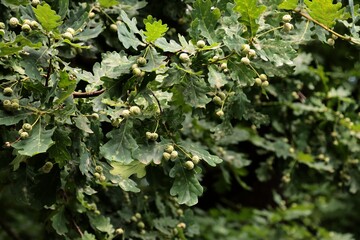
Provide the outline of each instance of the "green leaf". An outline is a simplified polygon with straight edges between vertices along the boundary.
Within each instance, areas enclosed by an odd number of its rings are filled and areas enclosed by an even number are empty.
[[[92,234],[86,231],[85,231],[81,238],[76,239],[79,240],[97,240],[95,236],[95,235]]]
[[[75,116],[74,120],[76,127],[87,133],[93,133],[93,132],[90,128],[89,123],[90,125],[90,122],[87,117],[84,116],[84,115],[80,115],[76,117]]]
[[[278,5],[278,9],[289,10],[293,10],[297,7],[298,3],[298,0],[285,0],[280,4]]]
[[[158,53],[154,47],[149,47],[146,55],[147,63],[144,67],[141,67],[142,70],[147,71],[153,71],[157,70],[163,66],[167,65],[166,64],[165,59],[166,61],[166,57]]]
[[[266,10],[266,6],[262,5],[258,5],[256,0],[235,0],[236,6],[234,7],[234,11],[239,12],[241,15],[240,22],[244,24],[248,27],[250,28],[250,36],[255,36],[259,27],[258,20],[261,14]]]
[[[293,60],[296,56],[296,52],[294,48],[292,46],[290,42],[281,40],[279,39],[263,39],[259,44],[260,50],[259,48],[257,52],[259,56],[260,57],[266,61],[270,61],[277,67],[283,66],[285,64],[291,66],[293,66]]]
[[[37,19],[43,28],[47,31],[51,31],[55,29],[60,26],[61,26],[62,22],[61,20],[61,16],[57,15],[55,11],[51,9],[50,5],[49,5],[46,3],[45,3],[41,5],[40,4],[36,7],[38,8],[33,8],[33,10]]]
[[[118,30],[117,30],[119,42],[120,41],[127,50],[131,47],[136,50],[139,45],[145,45],[134,35],[136,34],[140,34],[140,32],[136,26],[137,22],[135,18],[132,18],[132,20],[130,20],[126,13],[122,10],[120,15],[121,17],[123,22],[119,24],[117,24]]]
[[[210,88],[209,88],[204,80],[194,75],[190,75],[187,74],[183,75],[183,80],[180,85],[179,88],[175,88],[177,92],[173,92],[175,97],[175,94],[181,94],[183,99],[186,104],[196,108],[205,108],[206,104],[210,102],[211,98],[207,97],[206,93],[210,92]]]
[[[220,89],[222,87],[227,83],[225,74],[219,71],[217,67],[214,65],[208,65],[208,71],[209,69],[208,76],[208,80],[211,87]]]
[[[0,42],[0,56],[12,55],[13,54],[20,52],[26,46],[33,48],[39,48],[42,46],[42,42],[34,43],[28,39],[24,36],[19,34],[18,36],[17,34],[15,40],[7,42]]]
[[[314,1],[306,0],[303,2],[306,4],[309,15],[314,19],[325,25],[330,28],[331,28],[336,24],[336,20],[340,19],[343,20],[348,18],[344,18],[344,9],[341,9],[342,5],[340,2],[339,2],[335,4],[334,5],[332,0],[318,0]]]
[[[99,0],[100,6],[104,8],[108,8],[118,4],[120,3],[116,0]]]
[[[222,162],[222,159],[215,155],[211,155],[207,150],[206,152],[205,147],[197,143],[190,141],[182,141],[177,144],[187,152],[191,153],[192,155],[196,155],[201,159],[211,166],[213,166],[213,167]]]
[[[98,36],[103,30],[104,29],[102,24],[98,23],[95,27],[91,28],[85,28],[85,30],[80,32],[80,33],[75,36],[74,38],[79,41],[87,41],[94,38],[98,37]],[[86,48],[89,46],[84,46],[86,47],[82,47],[82,48]]]
[[[123,190],[125,191],[136,192],[134,193],[140,192],[140,190],[137,186],[136,182],[135,182],[131,179],[122,179],[122,180],[118,182],[119,187]]]
[[[227,64],[230,71],[231,77],[233,79],[237,81],[238,81],[239,86],[249,86],[253,85],[255,81],[254,78],[256,77],[256,73],[251,69],[247,66],[239,62],[234,59],[229,59]]]
[[[155,142],[157,143],[152,143],[147,145],[143,145],[138,148],[134,153],[133,156],[142,163],[146,165],[147,165],[151,163],[160,164],[161,162],[163,152],[166,145],[162,144]]]
[[[20,141],[12,145],[15,149],[17,149],[19,154],[27,156],[33,156],[40,153],[46,152],[54,143],[54,142],[51,138],[56,128],[56,127],[53,128],[49,130],[46,130],[45,127],[40,124],[36,124],[30,134],[29,138]]]
[[[91,226],[95,229],[100,230],[98,231],[104,232],[108,234],[112,234],[114,231],[113,225],[111,224],[110,219],[109,217],[106,217],[102,215],[95,214],[91,212],[87,212],[89,213],[87,214],[89,218]]]
[[[56,230],[57,234],[61,235],[65,235],[68,231],[67,224],[68,222],[65,215],[65,210],[63,206],[62,205],[57,211],[51,218],[52,223],[52,227]]]
[[[162,38],[164,37],[158,39],[154,42],[155,46],[161,49],[166,52],[177,52],[181,50],[182,48],[182,46],[178,44],[178,43],[173,40],[170,40],[169,43],[167,42],[166,38]]]
[[[127,120],[124,124],[121,124],[120,128],[113,130],[106,135],[110,140],[100,148],[100,152],[104,157],[110,161],[114,161],[126,164],[130,163],[134,160],[132,156],[133,151],[135,151],[138,147],[136,142],[131,133],[133,125],[132,122]]]
[[[54,145],[51,146],[48,151],[49,153],[49,157],[54,159],[59,165],[61,169],[67,162],[71,160],[71,155],[70,155],[68,147],[70,147],[72,142],[69,136],[70,132],[70,130],[62,128],[57,128],[54,133],[53,137]]]
[[[27,157],[29,156],[17,155],[10,164],[13,165],[13,171],[15,171],[19,168],[21,163],[23,162],[27,162],[25,161],[29,158]]]
[[[181,162],[177,160],[174,167],[170,170],[169,177],[175,178],[172,186],[169,193],[173,196],[177,196],[177,200],[179,204],[185,204],[189,206],[195,205],[198,201],[198,197],[202,195],[203,191],[203,187],[200,184],[196,176],[196,172],[185,169]]]
[[[28,4],[28,0],[2,0],[1,2],[5,5],[9,5],[9,4],[18,6],[23,5],[24,5]]]
[[[0,125],[10,126],[15,124],[25,119],[29,116],[33,114],[34,113],[22,111],[22,112],[11,113],[4,111],[0,110]]]
[[[111,162],[110,164],[113,168],[110,172],[111,174],[116,176],[117,175],[124,179],[128,179],[131,175],[136,174],[137,177],[140,178],[144,177],[146,174],[146,173],[145,169],[146,165],[138,161],[134,161],[128,164],[123,164],[119,162]]]
[[[193,6],[194,8],[192,12],[192,16],[193,20],[191,24],[191,33],[193,38],[197,39],[201,39],[201,36],[205,37],[210,44],[217,42],[218,38],[216,34],[215,30],[217,26],[219,18],[221,17],[221,13],[219,8],[214,8],[211,0],[197,0]]]
[[[156,21],[150,14],[144,21],[146,31],[144,33],[147,42],[153,42],[158,39],[164,36],[166,32],[168,29],[167,24],[162,24],[162,20],[160,20]]]

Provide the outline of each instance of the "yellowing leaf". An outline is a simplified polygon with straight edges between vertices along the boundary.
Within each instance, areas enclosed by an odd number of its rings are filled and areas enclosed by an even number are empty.
[[[129,164],[124,164],[117,162],[112,162],[111,165],[114,168],[109,172],[114,175],[118,175],[125,179],[129,178],[131,175],[136,174],[138,178],[140,178],[144,177],[146,173],[145,169],[146,165],[138,161],[134,161]]]
[[[285,0],[280,4],[278,5],[278,9],[290,10],[294,10],[297,6],[298,4],[298,0]]]
[[[115,5],[119,4],[120,3],[116,0],[99,0],[100,6],[106,8],[108,8]]]
[[[150,14],[144,21],[146,31],[144,33],[148,42],[153,42],[158,39],[164,36],[164,35],[168,29],[167,24],[162,24],[162,21],[160,20],[156,21]]]
[[[57,28],[58,27],[62,24],[61,17],[62,16],[57,15],[55,11],[51,9],[50,5],[49,5],[46,3],[42,5],[38,5],[37,8],[33,8],[35,15],[39,22],[46,31],[50,31]]]
[[[314,19],[325,25],[330,28],[334,26],[336,24],[336,20],[339,19],[347,19],[344,15],[344,9],[341,9],[342,5],[342,4],[338,2],[338,3],[334,4],[333,5],[332,0],[317,0],[315,1],[305,0],[305,4],[306,4],[309,15]]]

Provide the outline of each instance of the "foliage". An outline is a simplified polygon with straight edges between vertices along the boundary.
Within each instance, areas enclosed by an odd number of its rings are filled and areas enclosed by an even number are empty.
[[[234,1],[216,0],[158,1],[131,0],[91,1],[40,1],[0,0],[0,37],[0,207],[3,211],[0,221],[0,239],[287,239],[358,239],[360,234],[356,224],[359,218],[353,210],[359,203],[360,164],[359,53],[359,5],[339,1],[255,0]]]

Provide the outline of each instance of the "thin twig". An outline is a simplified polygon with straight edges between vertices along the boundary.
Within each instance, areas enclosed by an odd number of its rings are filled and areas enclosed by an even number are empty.
[[[101,90],[89,92],[74,92],[73,95],[74,98],[87,98],[101,95],[104,91],[105,93],[105,89],[101,89]]]
[[[83,233],[80,228],[77,224],[73,218],[72,220],[73,224],[75,227],[80,236],[83,237]]]
[[[324,29],[329,32],[341,39],[347,41],[348,41],[354,44],[360,45],[360,42],[358,41],[357,41],[351,37],[348,37],[340,34],[331,29],[325,25],[314,19],[307,13],[300,10],[295,10],[295,12],[299,13],[301,16],[316,24]]]

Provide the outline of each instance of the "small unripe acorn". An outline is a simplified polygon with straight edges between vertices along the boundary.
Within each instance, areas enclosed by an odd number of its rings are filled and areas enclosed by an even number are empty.
[[[29,136],[28,132],[24,132],[24,131],[20,133],[20,137],[21,139],[25,139],[29,137]]]
[[[9,23],[10,27],[14,28],[18,26],[19,24],[19,20],[17,18],[13,17],[11,19],[10,17]]]
[[[66,32],[62,34],[62,37],[65,39],[67,39],[71,41],[72,39],[73,41],[73,34],[70,33],[70,32]]]
[[[66,32],[68,32],[72,34],[73,35],[75,35],[76,31],[72,28],[70,27],[66,29]]]
[[[124,230],[121,228],[117,228],[115,231],[116,234],[119,235],[120,235],[124,234]]]
[[[49,173],[53,167],[53,163],[48,161],[49,162],[47,162],[42,166],[41,170],[45,173]]]
[[[263,81],[265,82],[262,82],[261,86],[264,87],[265,87],[269,86],[269,82],[267,81]]]
[[[255,78],[255,83],[260,86],[262,84],[262,80],[259,78]]]
[[[141,113],[141,109],[137,106],[131,106],[129,110],[130,112],[130,114],[135,115],[139,115]]]
[[[267,79],[267,75],[264,74],[260,74],[259,77],[262,81],[266,81]]]
[[[245,53],[247,54],[250,50],[250,45],[246,44],[244,44],[241,46],[241,50]]]
[[[5,23],[4,22],[0,22],[0,29],[5,29]]]
[[[335,40],[332,38],[328,38],[327,40],[327,44],[331,46],[334,46],[335,44]]]
[[[223,92],[218,92],[217,95],[223,100],[225,100],[226,96],[227,95]]]
[[[31,30],[31,28],[29,24],[23,24],[21,28],[22,31],[26,33],[30,32]]]
[[[136,77],[140,77],[142,73],[141,69],[139,68],[134,68],[132,71],[133,75],[138,76]]]
[[[144,222],[141,221],[137,223],[137,227],[141,229],[145,228],[145,226]]]
[[[139,57],[137,60],[137,64],[140,66],[144,66],[147,62],[146,58],[142,57]]]
[[[97,120],[98,118],[99,120],[99,114],[97,113],[92,113],[91,116],[92,118]]]
[[[218,61],[220,57],[218,55],[214,55],[212,58],[213,61]]]
[[[186,161],[184,165],[186,169],[191,170],[194,168],[194,163],[191,161]]]
[[[169,153],[173,152],[174,150],[174,149],[173,145],[168,145],[165,149],[166,152]]]
[[[95,17],[95,13],[93,12],[89,12],[88,17],[90,18],[88,19],[93,19]]]
[[[27,24],[30,25],[31,24],[31,20],[27,19],[25,19],[24,21],[23,19],[23,24]]]
[[[228,63],[224,62],[222,63],[221,63],[220,67],[222,70],[227,69],[227,64]]]
[[[221,110],[217,110],[216,113],[217,116],[220,117],[224,116],[224,112],[220,109]]]
[[[163,153],[163,157],[165,160],[169,160],[171,158],[171,154],[167,152],[165,152]]]
[[[113,32],[117,32],[117,30],[118,28],[116,24],[111,24],[110,26],[110,30]]]
[[[249,57],[255,57],[256,55],[256,51],[252,49],[250,49],[248,53]]]
[[[287,32],[291,31],[294,27],[293,24],[289,23],[284,23],[283,28],[286,32]]]
[[[198,164],[200,160],[199,156],[195,155],[193,156],[192,156],[191,160],[194,164]]]
[[[10,148],[11,147],[11,143],[7,141],[7,142],[4,143],[4,147],[6,148]]]
[[[129,110],[125,109],[127,110],[123,110],[121,114],[124,118],[128,118],[130,115],[131,114]]]
[[[186,53],[181,53],[179,56],[180,61],[184,63],[191,61],[190,60],[189,55]]]
[[[158,133],[154,132],[154,134],[153,132],[150,140],[156,141],[158,138]]]
[[[33,29],[38,29],[39,25],[40,24],[36,21],[31,21],[30,23],[30,27]]]
[[[291,15],[287,14],[283,16],[282,19],[283,22],[290,22],[292,19]]]
[[[38,7],[36,6],[40,4],[40,0],[32,0],[31,3],[31,5],[34,7]]]
[[[9,87],[7,87],[3,89],[3,94],[6,96],[11,96],[13,93],[13,89]]]
[[[101,175],[99,179],[100,182],[104,182],[106,179],[107,178],[103,175]]]
[[[248,57],[242,57],[241,60],[242,63],[246,65],[249,65],[250,63],[250,61]]]
[[[18,110],[19,108],[20,107],[18,102],[12,102],[11,104],[11,108],[14,110]]]
[[[223,102],[223,100],[218,96],[214,96],[213,98],[213,102],[216,104],[221,106]]]
[[[32,130],[32,125],[28,123],[24,123],[22,126],[22,128],[23,130],[28,132]]]
[[[95,171],[99,173],[101,173],[103,170],[102,166],[98,165],[95,167]]]
[[[198,48],[204,48],[206,44],[205,41],[201,40],[199,40],[199,42],[198,40],[196,44]]]
[[[175,151],[172,151],[170,155],[171,155],[171,159],[173,160],[177,158],[178,156],[178,152],[174,150]]]
[[[183,229],[187,228],[186,227],[186,224],[182,222],[178,224],[177,223],[177,227]]]
[[[152,137],[152,132],[148,132],[147,130],[146,134],[146,138],[150,140]]]
[[[96,179],[100,179],[101,175],[100,173],[96,172],[95,171],[94,176]]]
[[[3,101],[3,106],[6,107],[10,107],[12,103],[11,102],[11,101],[6,99],[6,100]]]

